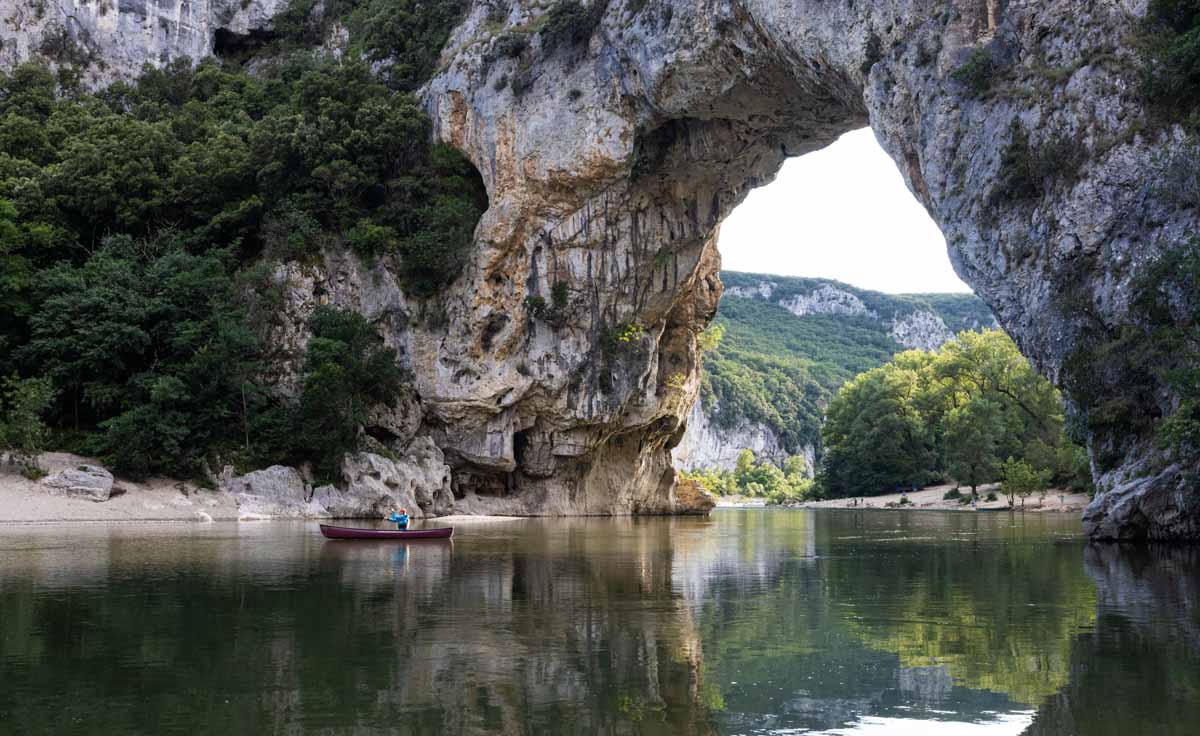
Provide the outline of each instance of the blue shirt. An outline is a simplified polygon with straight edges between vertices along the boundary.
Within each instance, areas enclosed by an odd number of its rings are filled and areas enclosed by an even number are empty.
[[[392,522],[396,522],[401,529],[407,528],[409,521],[409,516],[406,514],[400,515],[394,512],[385,520]]]

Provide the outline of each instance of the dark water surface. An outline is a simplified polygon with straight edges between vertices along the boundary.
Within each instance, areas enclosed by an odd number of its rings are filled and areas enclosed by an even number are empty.
[[[0,527],[0,734],[288,734],[297,733],[715,734],[1200,735],[1200,551],[1182,548],[1129,550],[1085,545],[1075,516],[894,512],[729,510],[704,519],[530,520],[462,524],[453,543],[325,542],[312,523]]]

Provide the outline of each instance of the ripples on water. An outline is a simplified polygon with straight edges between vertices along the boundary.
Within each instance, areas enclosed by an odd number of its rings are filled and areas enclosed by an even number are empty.
[[[749,734],[1165,736],[1200,734],[1200,554],[1187,548],[1130,550],[1085,546],[1072,515],[750,510],[717,512],[711,519],[525,520],[461,525],[454,543],[325,542],[313,524],[173,525],[0,527],[0,734],[256,734],[311,733]]]

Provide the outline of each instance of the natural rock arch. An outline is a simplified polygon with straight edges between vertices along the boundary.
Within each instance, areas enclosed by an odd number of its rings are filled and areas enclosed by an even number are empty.
[[[955,270],[985,299],[1025,353],[1053,380],[1107,412],[1103,422],[1090,421],[1089,442],[1101,494],[1084,517],[1095,537],[1197,538],[1200,513],[1185,479],[1196,469],[1171,465],[1153,441],[1153,423],[1179,399],[1129,360],[1100,366],[1087,360],[1090,340],[1137,323],[1131,287],[1149,263],[1196,233],[1197,209],[1167,198],[1159,185],[1163,161],[1200,159],[1177,126],[1146,127],[1134,38],[1148,0],[790,0],[562,0],[551,6],[526,0],[472,0],[423,93],[437,136],[469,154],[491,195],[470,265],[438,299],[421,301],[404,294],[393,277],[345,253],[330,253],[317,270],[281,269],[291,296],[284,338],[303,344],[304,316],[319,299],[359,310],[373,320],[415,375],[413,399],[380,420],[402,435],[431,434],[453,465],[456,510],[552,514],[680,511],[668,449],[679,437],[699,382],[695,335],[713,315],[720,293],[715,237],[722,219],[750,189],[771,179],[784,159],[822,147],[846,130],[868,124],[946,236]],[[0,67],[36,56],[48,38],[69,38],[93,60],[82,78],[91,86],[135,74],[142,64],[210,53],[219,29],[251,38],[266,31],[286,0],[220,0],[183,7],[156,3],[98,4],[18,0],[0,24]],[[1166,318],[1184,325],[1188,303]]]
[[[479,336],[497,313],[511,317],[491,340],[502,360],[468,340],[436,358],[445,365],[472,365],[472,381],[422,386],[443,410],[453,407],[455,432],[472,423],[480,432],[440,438],[476,466],[515,474],[543,511],[669,511],[674,504],[667,448],[675,441],[698,384],[695,334],[712,315],[720,291],[714,242],[719,223],[750,189],[771,179],[784,159],[823,147],[845,131],[868,124],[947,238],[952,262],[1040,369],[1062,386],[1071,376],[1066,363],[1089,320],[1117,326],[1130,321],[1129,286],[1139,267],[1195,228],[1195,214],[1154,197],[1154,152],[1171,148],[1170,134],[1142,135],[1133,126],[1143,113],[1133,80],[1138,59],[1124,42],[1144,11],[1144,3],[1015,2],[898,0],[891,3],[803,0],[790,3],[661,1],[609,3],[578,14],[574,34],[553,42],[536,7],[475,5],[448,45],[444,69],[424,90],[438,136],[467,152],[485,177],[493,205],[480,225],[478,255],[450,311],[454,330]],[[1096,470],[1102,494],[1086,515],[1095,536],[1181,537],[1197,533],[1196,517],[1185,512],[1180,468],[1162,463],[1148,433],[1093,430],[1089,442],[1109,460]],[[1051,150],[1066,163],[1032,182],[1033,192],[1013,190],[1004,157]],[[538,310],[556,286],[567,298],[548,320]],[[499,51],[514,34],[530,41],[516,54]],[[612,338],[633,323],[646,333],[623,343]]]

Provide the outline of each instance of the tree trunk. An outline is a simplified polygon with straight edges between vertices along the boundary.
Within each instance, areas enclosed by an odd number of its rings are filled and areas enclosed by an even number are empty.
[[[244,435],[244,447],[247,453],[249,452],[249,435],[248,424],[247,407],[245,387],[245,383],[242,381],[241,388],[242,412]]]

